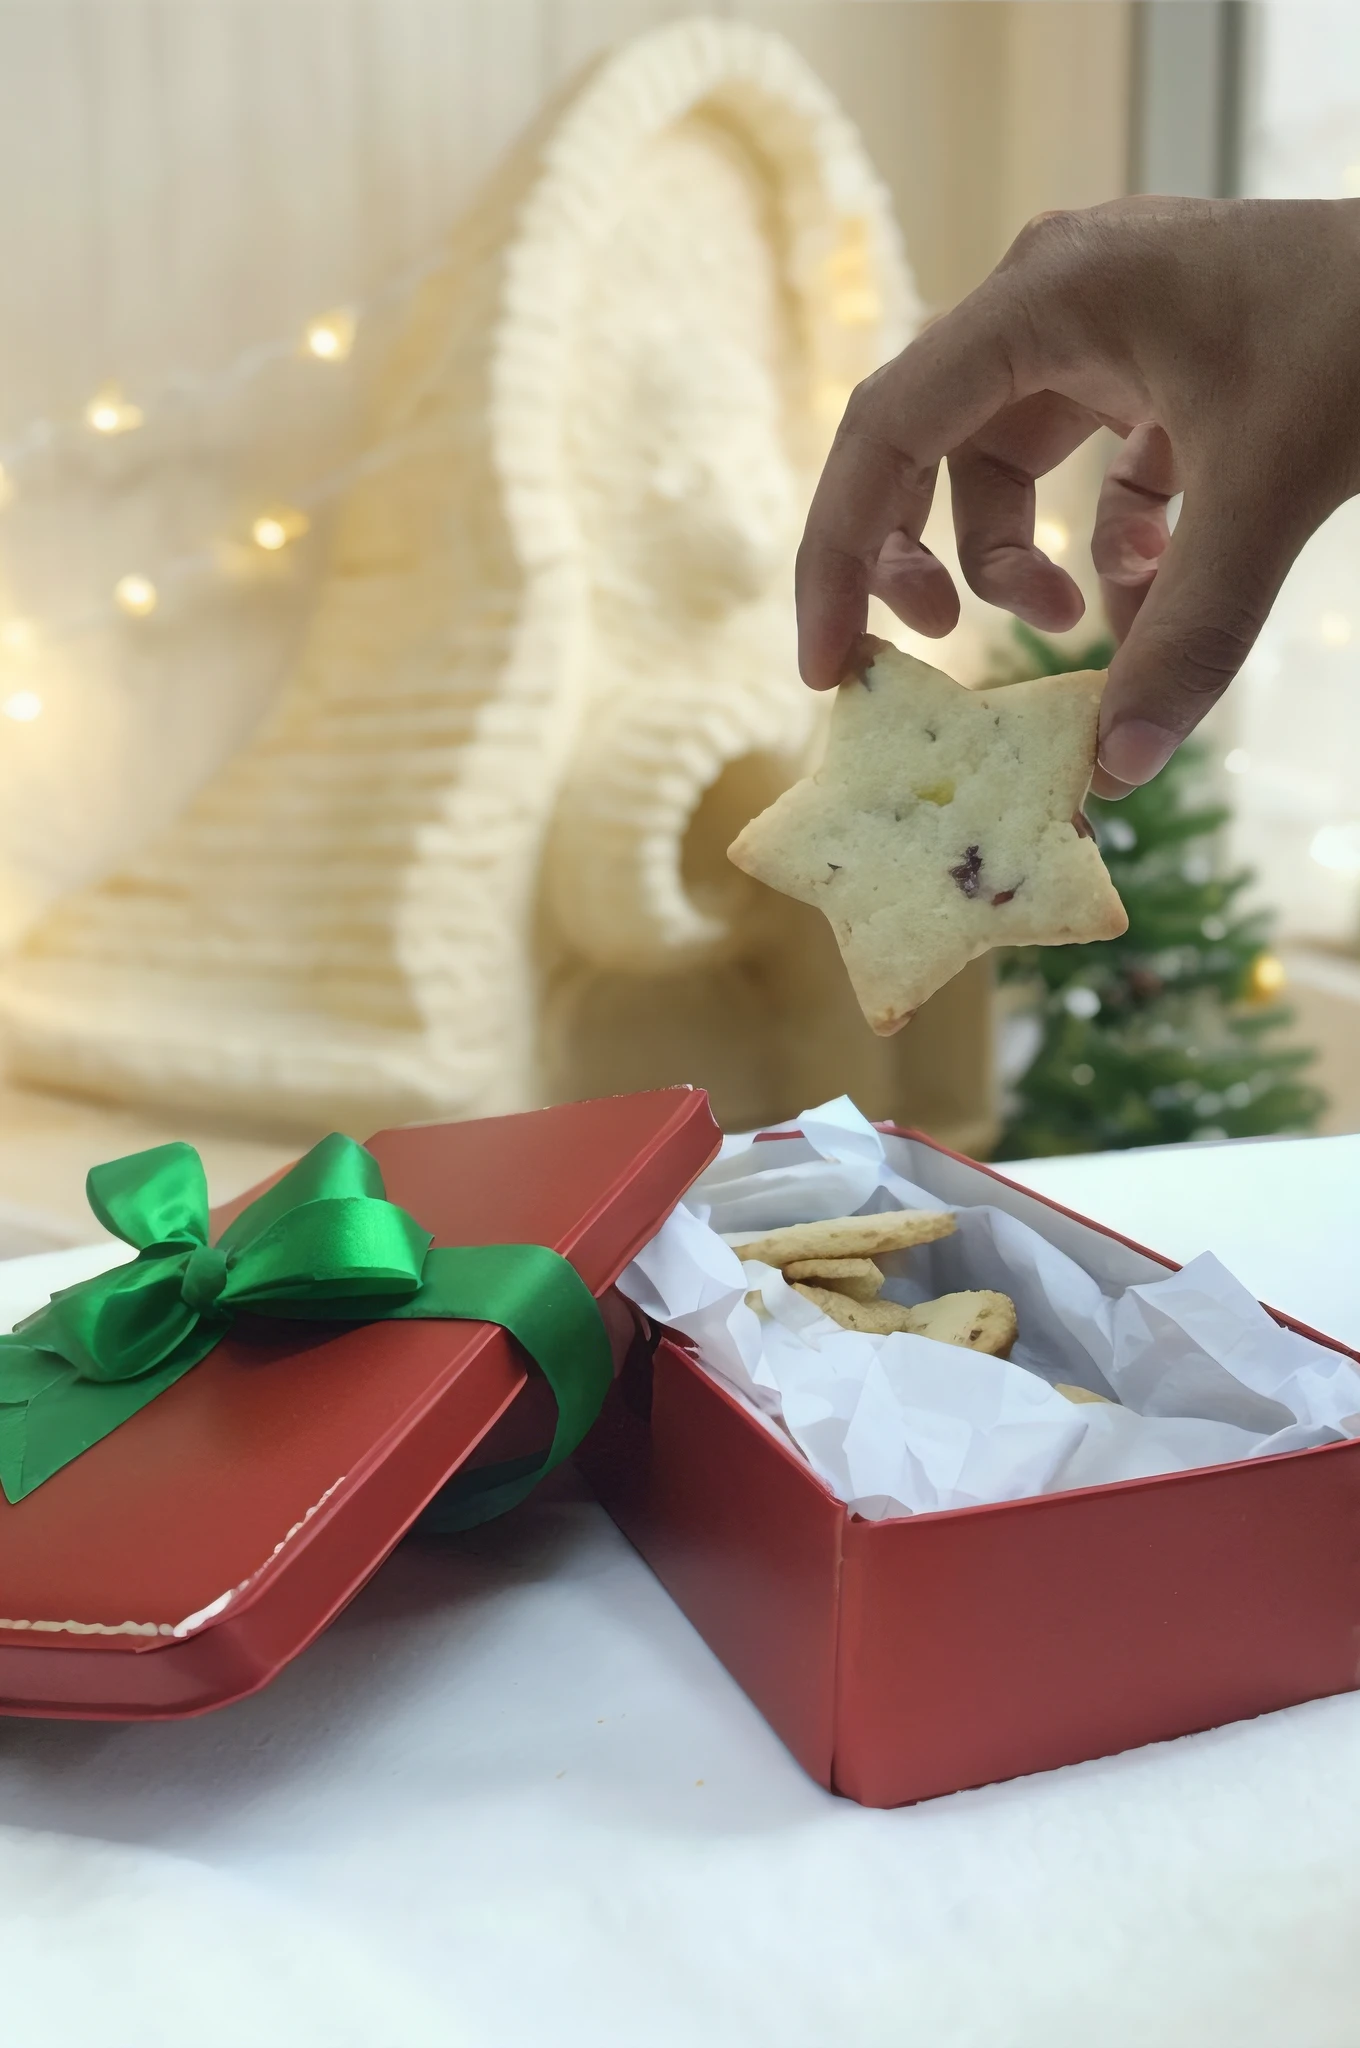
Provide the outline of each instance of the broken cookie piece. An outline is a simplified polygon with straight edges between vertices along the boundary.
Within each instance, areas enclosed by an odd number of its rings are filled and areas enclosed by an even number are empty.
[[[1019,1332],[1014,1302],[1003,1293],[987,1290],[954,1292],[920,1304],[906,1312],[914,1319],[909,1326],[912,1333],[1006,1358]]]
[[[853,1216],[781,1227],[754,1238],[733,1241],[732,1248],[740,1259],[784,1267],[793,1262],[817,1258],[866,1259],[878,1253],[907,1248],[952,1235],[958,1226],[952,1212],[902,1209],[865,1216]]]
[[[1082,810],[1094,762],[1103,672],[1051,676],[990,690],[969,690],[909,655],[866,635],[857,672],[837,692],[825,762],[814,776],[795,785],[745,828],[728,852],[735,865],[770,886],[821,909],[831,924],[864,1015],[877,1033],[890,1035],[970,960],[996,946],[1084,942],[1115,937],[1128,922]]]
[[[880,1336],[899,1332],[924,1336],[936,1341],[1005,1357],[1018,1335],[1014,1303],[1003,1294],[990,1291],[968,1291],[948,1295],[910,1307],[880,1300],[859,1303],[831,1290],[794,1281],[795,1290],[844,1328]]]
[[[803,1282],[793,1281],[792,1285],[795,1291],[809,1301],[831,1320],[850,1330],[872,1334],[884,1335],[907,1330],[909,1311],[898,1303],[879,1301],[859,1302],[832,1290]]]
[[[803,1259],[785,1263],[783,1270],[785,1280],[812,1282],[860,1301],[870,1301],[879,1295],[884,1283],[884,1274],[872,1259],[859,1257],[824,1257]]]

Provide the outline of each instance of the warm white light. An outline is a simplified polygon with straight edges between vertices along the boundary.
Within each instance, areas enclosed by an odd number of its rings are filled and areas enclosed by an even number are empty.
[[[96,393],[85,409],[85,420],[92,430],[102,435],[110,436],[133,430],[142,425],[143,415],[140,408],[125,400],[117,386],[107,386]]]
[[[870,280],[856,283],[843,283],[833,290],[830,305],[832,319],[839,325],[851,328],[874,327],[882,318],[883,308],[880,294]]]
[[[1323,614],[1318,623],[1319,637],[1325,647],[1339,649],[1348,645],[1352,639],[1353,629],[1351,621],[1344,613],[1330,611]]]
[[[13,494],[13,485],[4,468],[0,464],[0,508],[4,507],[10,500]]]
[[[1360,197],[1360,160],[1344,167],[1341,177],[1343,194],[1348,197]]]
[[[351,352],[355,336],[355,318],[347,309],[337,309],[314,320],[306,327],[304,340],[307,351],[318,360],[329,362],[343,362]]]
[[[1250,759],[1247,753],[1242,748],[1235,748],[1228,753],[1224,761],[1224,766],[1227,772],[1234,775],[1242,775],[1248,773],[1250,769]]]
[[[114,602],[129,616],[142,617],[154,612],[157,602],[157,592],[153,583],[147,577],[137,574],[129,574],[122,577],[114,587]]]
[[[275,507],[257,517],[251,529],[253,539],[260,548],[271,552],[281,550],[291,541],[302,537],[309,530],[310,522],[306,514],[296,507]]]
[[[1065,553],[1070,541],[1069,529],[1064,522],[1056,518],[1042,518],[1036,521],[1034,536],[1035,544],[1039,550],[1051,558],[1059,557]]]
[[[32,622],[22,617],[12,617],[0,623],[0,649],[9,656],[22,657],[32,652],[36,642],[36,633]]]
[[[31,722],[40,716],[43,708],[42,699],[32,690],[21,690],[10,695],[5,701],[2,708],[5,716],[16,722]]]
[[[1360,874],[1360,820],[1346,823],[1323,826],[1313,837],[1309,850],[1311,858],[1322,867],[1335,872],[1347,874]]]
[[[1263,953],[1257,957],[1252,966],[1249,981],[1249,993],[1259,999],[1268,999],[1283,992],[1288,982],[1287,972],[1282,962],[1273,954]]]

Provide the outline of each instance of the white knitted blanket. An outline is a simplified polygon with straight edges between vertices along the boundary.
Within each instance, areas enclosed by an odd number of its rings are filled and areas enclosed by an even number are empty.
[[[824,1794],[804,1777],[612,1526],[570,1488],[449,1546],[404,1546],[335,1626],[268,1691],[196,1722],[120,1728],[0,1720],[0,2029],[14,2048],[463,2048],[1138,2048],[1353,2048],[1360,2039],[1360,1698],[1343,1697],[1157,1748],[892,1813],[869,1812]],[[1072,1198],[1107,1174],[1101,1209],[1116,1226],[1156,1213],[1158,1247],[1184,1257],[1208,1243],[1252,1284],[1280,1252],[1267,1195],[1279,1196],[1300,1248],[1296,1265],[1271,1270],[1271,1290],[1304,1315],[1350,1243],[1360,1181],[1360,1138],[1104,1162],[1051,1162],[1029,1176]],[[57,1274],[30,1262],[0,1270],[8,1307],[26,1306]]]

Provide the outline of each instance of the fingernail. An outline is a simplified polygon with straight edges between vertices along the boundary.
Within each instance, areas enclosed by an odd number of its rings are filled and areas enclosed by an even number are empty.
[[[1101,573],[1105,580],[1127,588],[1137,588],[1152,582],[1160,567],[1160,560],[1124,549],[1113,566],[1102,569]]]
[[[1141,785],[1149,780],[1164,766],[1178,744],[1178,736],[1146,720],[1130,719],[1119,723],[1105,735],[1099,746],[1098,765],[1106,774],[1117,780],[1133,786]]]

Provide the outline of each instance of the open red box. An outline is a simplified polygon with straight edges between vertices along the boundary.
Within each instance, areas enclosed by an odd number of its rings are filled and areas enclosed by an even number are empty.
[[[822,1785],[869,1806],[893,1806],[1116,1752],[1360,1686],[1360,1441],[990,1506],[867,1522],[840,1503],[797,1454],[676,1342],[662,1341],[651,1364],[632,1360],[578,1459],[606,1508],[803,1767]],[[1164,1276],[1175,1264],[911,1132],[884,1129],[912,1149],[898,1170],[951,1205],[986,1203],[1013,1213],[1103,1279],[1121,1286]],[[1355,1359],[1360,1355],[1272,1309],[1277,1321]]]
[[[1360,1442],[990,1507],[866,1523],[834,1499],[801,1459],[673,1341],[632,1356],[578,1461],[606,1507],[800,1762],[822,1784],[869,1805],[898,1804],[1215,1725],[1360,1685]],[[327,1331],[297,1325],[259,1341],[229,1336],[202,1365],[15,1508],[0,1500],[0,1712],[100,1719],[166,1718],[202,1712],[252,1693],[302,1651],[376,1569],[449,1476],[466,1464],[534,1448],[544,1432],[542,1389],[504,1333],[485,1324],[404,1323]],[[718,1136],[700,1091],[670,1090],[477,1123],[384,1133],[372,1142],[392,1196],[446,1243],[541,1242],[566,1253],[598,1294],[608,1288],[715,1152]],[[1159,1276],[1171,1264],[911,1133],[891,1134],[912,1147],[911,1177],[952,1205],[984,1200],[1015,1213],[1114,1285]]]

